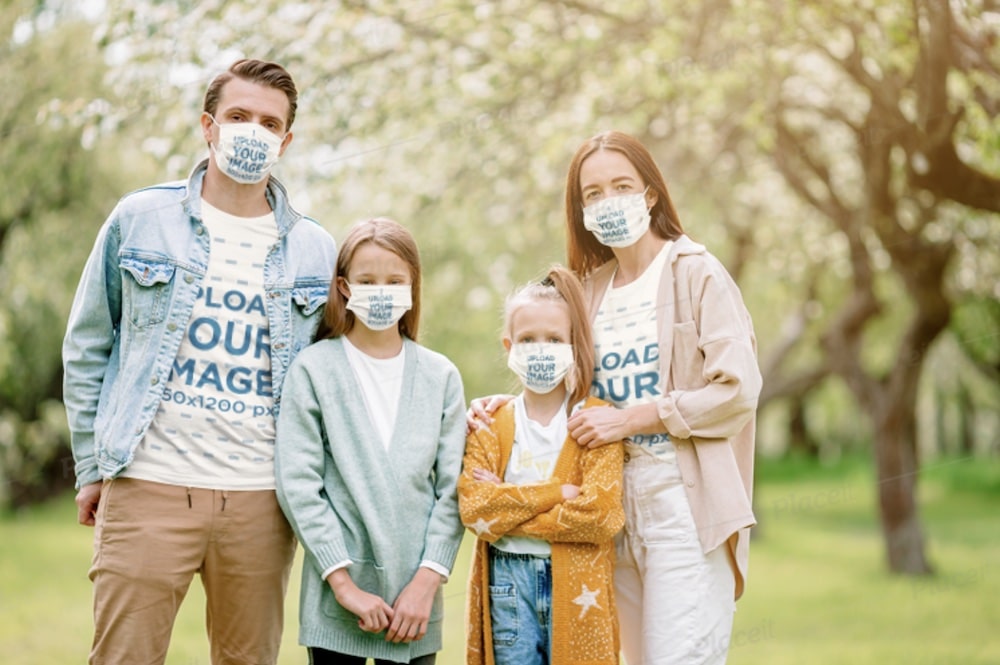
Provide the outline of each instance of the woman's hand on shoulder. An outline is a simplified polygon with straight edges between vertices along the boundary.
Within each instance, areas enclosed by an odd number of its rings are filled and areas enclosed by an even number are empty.
[[[492,416],[498,409],[511,400],[515,396],[507,394],[496,394],[489,396],[476,398],[471,401],[466,414],[467,428],[467,435],[482,427],[486,427],[493,422]]]
[[[570,417],[567,424],[569,433],[579,445],[594,448],[611,443],[621,441],[631,434],[628,429],[628,418],[625,410],[617,408],[611,405],[580,409]]]
[[[637,433],[666,433],[666,427],[659,418],[656,403],[648,403],[620,409],[610,405],[580,409],[568,419],[568,431],[578,444],[592,448],[624,440]]]

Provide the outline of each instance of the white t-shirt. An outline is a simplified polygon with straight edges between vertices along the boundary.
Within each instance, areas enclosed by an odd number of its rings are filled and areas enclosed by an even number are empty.
[[[389,448],[398,412],[398,406],[402,384],[404,367],[405,345],[396,356],[384,359],[373,357],[356,348],[345,335],[343,341],[346,354],[350,365],[359,383],[369,417],[386,450]]]
[[[528,417],[522,393],[513,400],[515,429],[513,445],[503,480],[507,483],[522,485],[545,481],[550,479],[568,433],[565,403],[546,426]],[[507,552],[540,556],[551,556],[551,545],[547,541],[530,537],[504,536],[494,542],[492,546]]]
[[[672,243],[668,241],[643,273],[635,281],[618,288],[613,288],[613,277],[604,295],[593,325],[596,365],[591,394],[608,401],[621,408],[653,402],[661,397],[664,383],[660,373],[657,328],[657,292],[663,268]],[[632,437],[625,443],[630,452],[644,452],[665,460],[674,460],[675,452],[668,434],[640,434]]]
[[[236,490],[263,490],[275,488],[273,464],[275,431],[271,377],[269,325],[265,309],[263,278],[266,255],[279,238],[274,213],[252,218],[235,217],[201,201],[203,222],[210,236],[209,265],[158,409],[149,428],[122,476],[191,487]]]

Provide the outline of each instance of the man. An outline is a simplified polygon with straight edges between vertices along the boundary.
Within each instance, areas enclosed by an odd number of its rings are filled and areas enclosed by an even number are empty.
[[[89,662],[96,664],[163,663],[176,613],[195,572],[200,573],[207,597],[207,626],[214,665],[276,662],[283,622],[283,599],[296,544],[276,501],[273,462],[275,415],[280,404],[282,380],[294,355],[309,343],[325,303],[335,261],[335,242],[325,230],[290,207],[285,188],[268,172],[291,142],[298,93],[288,71],[275,63],[242,59],[213,80],[206,91],[200,125],[211,154],[183,181],[158,185],[124,196],[103,225],[83,273],[71,311],[64,343],[65,397],[77,477],[79,522],[96,527],[93,563],[95,636]]]

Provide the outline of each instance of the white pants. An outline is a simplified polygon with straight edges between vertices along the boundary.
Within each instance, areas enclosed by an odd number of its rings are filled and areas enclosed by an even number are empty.
[[[623,654],[628,665],[719,664],[726,662],[733,621],[735,580],[725,545],[706,554],[702,550],[678,467],[675,462],[658,460],[646,454],[632,453],[626,459],[624,478],[625,527],[616,540],[618,561],[614,577]]]

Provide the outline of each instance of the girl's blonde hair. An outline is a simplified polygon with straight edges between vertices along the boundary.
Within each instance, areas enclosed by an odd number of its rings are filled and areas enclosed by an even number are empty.
[[[568,403],[570,408],[589,394],[594,372],[594,349],[588,312],[586,307],[582,285],[573,272],[560,265],[554,265],[548,271],[544,278],[521,287],[506,299],[504,310],[504,325],[503,336],[508,339],[511,335],[511,323],[514,315],[524,304],[541,301],[564,302],[568,305],[570,320],[570,342],[573,348],[574,365],[567,376],[567,386],[570,396]]]
[[[354,255],[360,246],[366,243],[372,243],[397,255],[408,265],[411,279],[411,290],[412,306],[398,322],[399,333],[416,342],[420,315],[421,269],[419,252],[413,235],[403,226],[390,218],[378,217],[358,223],[350,230],[341,247],[337,257],[335,273],[330,285],[328,299],[313,341],[342,336],[353,328],[356,318],[347,308],[347,300],[337,287],[337,277],[347,277]]]

